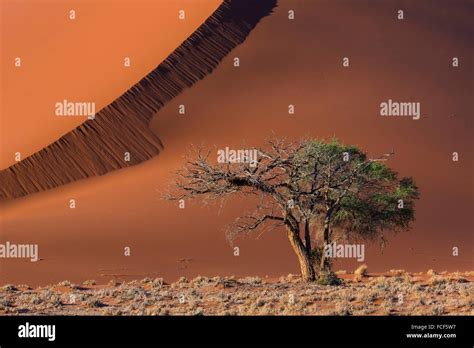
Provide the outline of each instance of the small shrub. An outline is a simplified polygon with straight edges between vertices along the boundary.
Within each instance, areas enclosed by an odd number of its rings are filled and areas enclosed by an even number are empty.
[[[437,305],[432,308],[432,314],[435,315],[441,315],[445,313],[445,310],[443,306],[441,305]]]
[[[402,269],[391,269],[390,272],[392,276],[402,276],[406,274],[406,271]]]
[[[337,303],[333,314],[335,315],[346,316],[352,315],[352,307],[350,304],[346,303]]]
[[[94,280],[87,280],[82,283],[82,284],[86,286],[91,286],[96,285],[96,281]]]
[[[98,308],[106,306],[102,302],[97,299],[92,298],[87,301],[87,306],[91,308]]]
[[[13,292],[18,290],[18,288],[11,284],[8,284],[4,285],[1,289],[6,292]]]
[[[443,277],[433,276],[430,281],[430,284],[433,285],[438,285],[445,284],[447,282],[446,279],[442,278]]]
[[[257,285],[262,284],[262,279],[259,277],[247,277],[245,278],[239,279],[239,283],[244,284],[253,285]]]
[[[342,279],[338,278],[336,274],[333,272],[322,272],[318,277],[316,281],[318,284],[323,285],[339,286],[343,283]]]

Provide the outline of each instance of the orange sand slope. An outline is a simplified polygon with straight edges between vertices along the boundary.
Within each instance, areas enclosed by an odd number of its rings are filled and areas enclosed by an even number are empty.
[[[264,16],[270,15],[277,0],[263,0],[257,4],[244,0],[226,0],[218,8],[199,28],[151,72],[110,104],[96,113],[94,103],[63,100],[55,106],[55,116],[88,116],[89,120],[35,154],[0,172],[0,199],[11,199],[50,189],[79,180],[102,175],[118,169],[130,167],[158,155],[162,148],[161,140],[149,129],[149,122],[156,112],[185,89],[189,88],[212,72],[223,58],[234,48],[243,42],[252,30]],[[177,19],[185,21],[185,12],[181,12]]]
[[[111,102],[153,69],[198,28],[214,11],[221,4],[222,0],[172,1],[148,1],[144,0],[130,1],[78,1],[73,4],[54,1],[23,1],[7,0],[2,2],[2,49],[1,53],[2,69],[2,110],[0,160],[0,168],[5,168],[15,163],[15,152],[21,152],[21,158],[25,158],[54,141],[67,132],[85,121],[87,117],[55,117],[55,103],[65,100],[95,102],[97,111]],[[179,20],[178,13],[185,9],[185,20]],[[15,67],[16,57],[21,58],[21,68]],[[75,20],[70,20],[70,10],[75,10]],[[130,58],[130,67],[125,66],[125,58]]]

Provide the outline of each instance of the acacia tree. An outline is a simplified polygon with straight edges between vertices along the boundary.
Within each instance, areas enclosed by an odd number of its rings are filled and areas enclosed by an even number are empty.
[[[376,158],[370,158],[357,147],[344,145],[338,141],[306,140],[295,142],[269,140],[266,148],[259,148],[257,162],[249,163],[243,159],[238,163],[216,163],[211,160],[211,152],[200,149],[186,156],[186,162],[183,169],[177,172],[176,190],[166,197],[173,200],[201,197],[205,200],[224,198],[236,194],[259,196],[259,202],[255,210],[238,218],[229,227],[227,235],[233,241],[237,236],[263,228],[284,226],[291,246],[299,261],[302,278],[307,281],[314,280],[317,275],[330,271],[331,261],[325,256],[324,247],[337,239],[347,240],[361,238],[365,240],[383,236],[386,231],[396,231],[409,228],[409,224],[414,218],[414,200],[418,198],[418,190],[412,178],[397,179],[397,174],[384,163],[392,154],[384,154]]]

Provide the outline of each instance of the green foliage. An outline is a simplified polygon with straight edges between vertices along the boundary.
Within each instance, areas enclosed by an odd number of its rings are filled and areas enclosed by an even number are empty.
[[[374,180],[386,181],[390,181],[396,179],[396,173],[394,172],[388,167],[383,163],[379,162],[371,162],[367,167],[366,171],[365,169],[365,174],[370,178]]]
[[[314,193],[310,198],[303,196],[299,202],[301,207],[312,209],[313,219],[321,221],[329,215],[331,228],[341,230],[349,237],[373,238],[386,229],[394,231],[408,228],[410,222],[414,220],[414,202],[419,196],[417,187],[412,178],[406,178],[398,179],[397,174],[385,164],[386,156],[376,160],[370,160],[358,147],[341,144],[336,138],[327,142],[316,140],[307,141],[304,147],[299,150],[294,159],[298,166],[300,182],[298,186],[306,189],[318,187],[319,191]],[[327,206],[332,206],[328,214]],[[343,158],[348,155],[348,162]]]
[[[370,238],[374,237],[383,230],[390,230],[395,231],[408,228],[410,222],[414,220],[414,200],[418,198],[418,190],[412,179],[404,178],[398,183],[395,178],[391,182],[391,186],[379,187],[376,191],[369,193],[361,189],[361,187],[357,188],[343,199],[333,218],[333,227],[347,230],[360,236]],[[399,200],[403,200],[403,207],[399,208]],[[377,182],[372,183],[375,187]]]

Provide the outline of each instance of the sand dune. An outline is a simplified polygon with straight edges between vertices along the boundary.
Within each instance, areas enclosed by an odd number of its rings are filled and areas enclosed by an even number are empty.
[[[10,199],[53,188],[78,180],[106,174],[111,171],[132,166],[143,162],[158,154],[162,148],[160,140],[148,127],[151,119],[166,103],[213,71],[218,64],[233,48],[242,43],[261,18],[268,15],[275,5],[275,0],[261,1],[257,5],[244,1],[233,1],[227,0],[185,41],[151,72],[126,92],[96,114],[90,110],[88,115],[90,119],[77,128],[63,136],[59,140],[31,156],[0,172],[0,199]],[[83,110],[85,106],[75,107],[76,103],[65,100],[62,104],[70,115],[74,115],[74,109]]]

